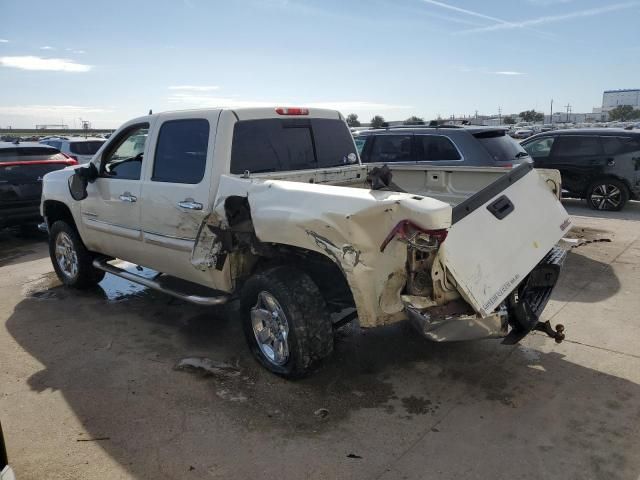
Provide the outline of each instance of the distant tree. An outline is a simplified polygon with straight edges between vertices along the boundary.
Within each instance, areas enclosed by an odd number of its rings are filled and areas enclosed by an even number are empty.
[[[516,123],[516,120],[511,116],[506,116],[505,118],[504,116],[503,123],[506,125],[512,125]]]
[[[412,116],[408,118],[402,123],[405,125],[424,125],[425,123],[423,118],[415,116]]]
[[[528,110],[526,111],[520,112],[519,117],[523,120],[527,122],[539,122],[544,121],[544,114],[539,112],[537,112],[534,110]]]
[[[384,127],[386,123],[383,117],[379,115],[376,115],[371,119],[370,124],[372,128],[380,128]]]
[[[360,121],[358,119],[358,115],[353,113],[348,115],[346,119],[346,123],[351,127],[360,127],[361,125]]]
[[[636,109],[629,105],[620,105],[609,111],[609,120],[616,121],[625,121],[640,118],[640,110]]]

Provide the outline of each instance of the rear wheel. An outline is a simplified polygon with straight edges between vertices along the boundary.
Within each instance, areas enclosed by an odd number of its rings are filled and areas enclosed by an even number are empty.
[[[590,207],[596,210],[617,211],[621,210],[629,199],[629,191],[626,185],[622,181],[615,179],[609,179],[605,178],[591,184],[587,193],[587,201]]]
[[[242,290],[241,301],[243,327],[248,344],[253,355],[262,365],[272,372],[287,378],[301,377],[307,374],[333,351],[333,328],[325,301],[318,287],[307,274],[294,268],[281,266],[259,273],[248,280]]]
[[[49,237],[49,249],[51,260],[58,278],[67,286],[80,289],[88,288],[94,286],[104,278],[105,272],[94,268],[92,264],[94,257],[85,247],[75,228],[62,221],[57,221],[51,226]]]

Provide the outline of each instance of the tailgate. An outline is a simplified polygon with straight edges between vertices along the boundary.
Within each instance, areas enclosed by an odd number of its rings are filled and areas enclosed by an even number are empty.
[[[458,290],[479,314],[486,316],[496,309],[567,232],[571,224],[569,216],[543,177],[527,163],[516,168],[454,208],[451,228],[440,249],[441,259],[457,283]]]

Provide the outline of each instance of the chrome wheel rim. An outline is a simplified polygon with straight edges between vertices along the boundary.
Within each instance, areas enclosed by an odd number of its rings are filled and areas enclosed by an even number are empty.
[[[619,206],[622,199],[622,192],[617,186],[610,184],[602,184],[595,187],[591,195],[591,202],[593,206],[600,210],[603,210],[611,208],[616,208]]]
[[[78,260],[76,251],[75,251],[71,237],[66,232],[60,232],[56,238],[55,245],[55,255],[57,264],[64,275],[70,278],[74,278],[78,272]]]
[[[287,319],[282,308],[274,296],[265,291],[260,291],[256,304],[251,310],[251,321],[254,334],[258,345],[261,351],[268,361],[277,366],[282,366],[289,360],[289,350],[288,341],[289,327]]]

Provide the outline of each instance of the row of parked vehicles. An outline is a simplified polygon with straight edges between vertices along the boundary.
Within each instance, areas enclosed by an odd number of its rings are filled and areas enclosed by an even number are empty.
[[[621,210],[628,200],[640,198],[640,131],[610,128],[551,130],[532,136],[519,143],[512,138],[501,127],[439,125],[432,127],[400,127],[366,130],[353,134],[363,163],[383,163],[418,164],[444,167],[465,166],[479,166],[512,167],[524,162],[533,162],[535,167],[560,170],[564,192],[566,196],[585,199],[591,208],[601,210]]]

